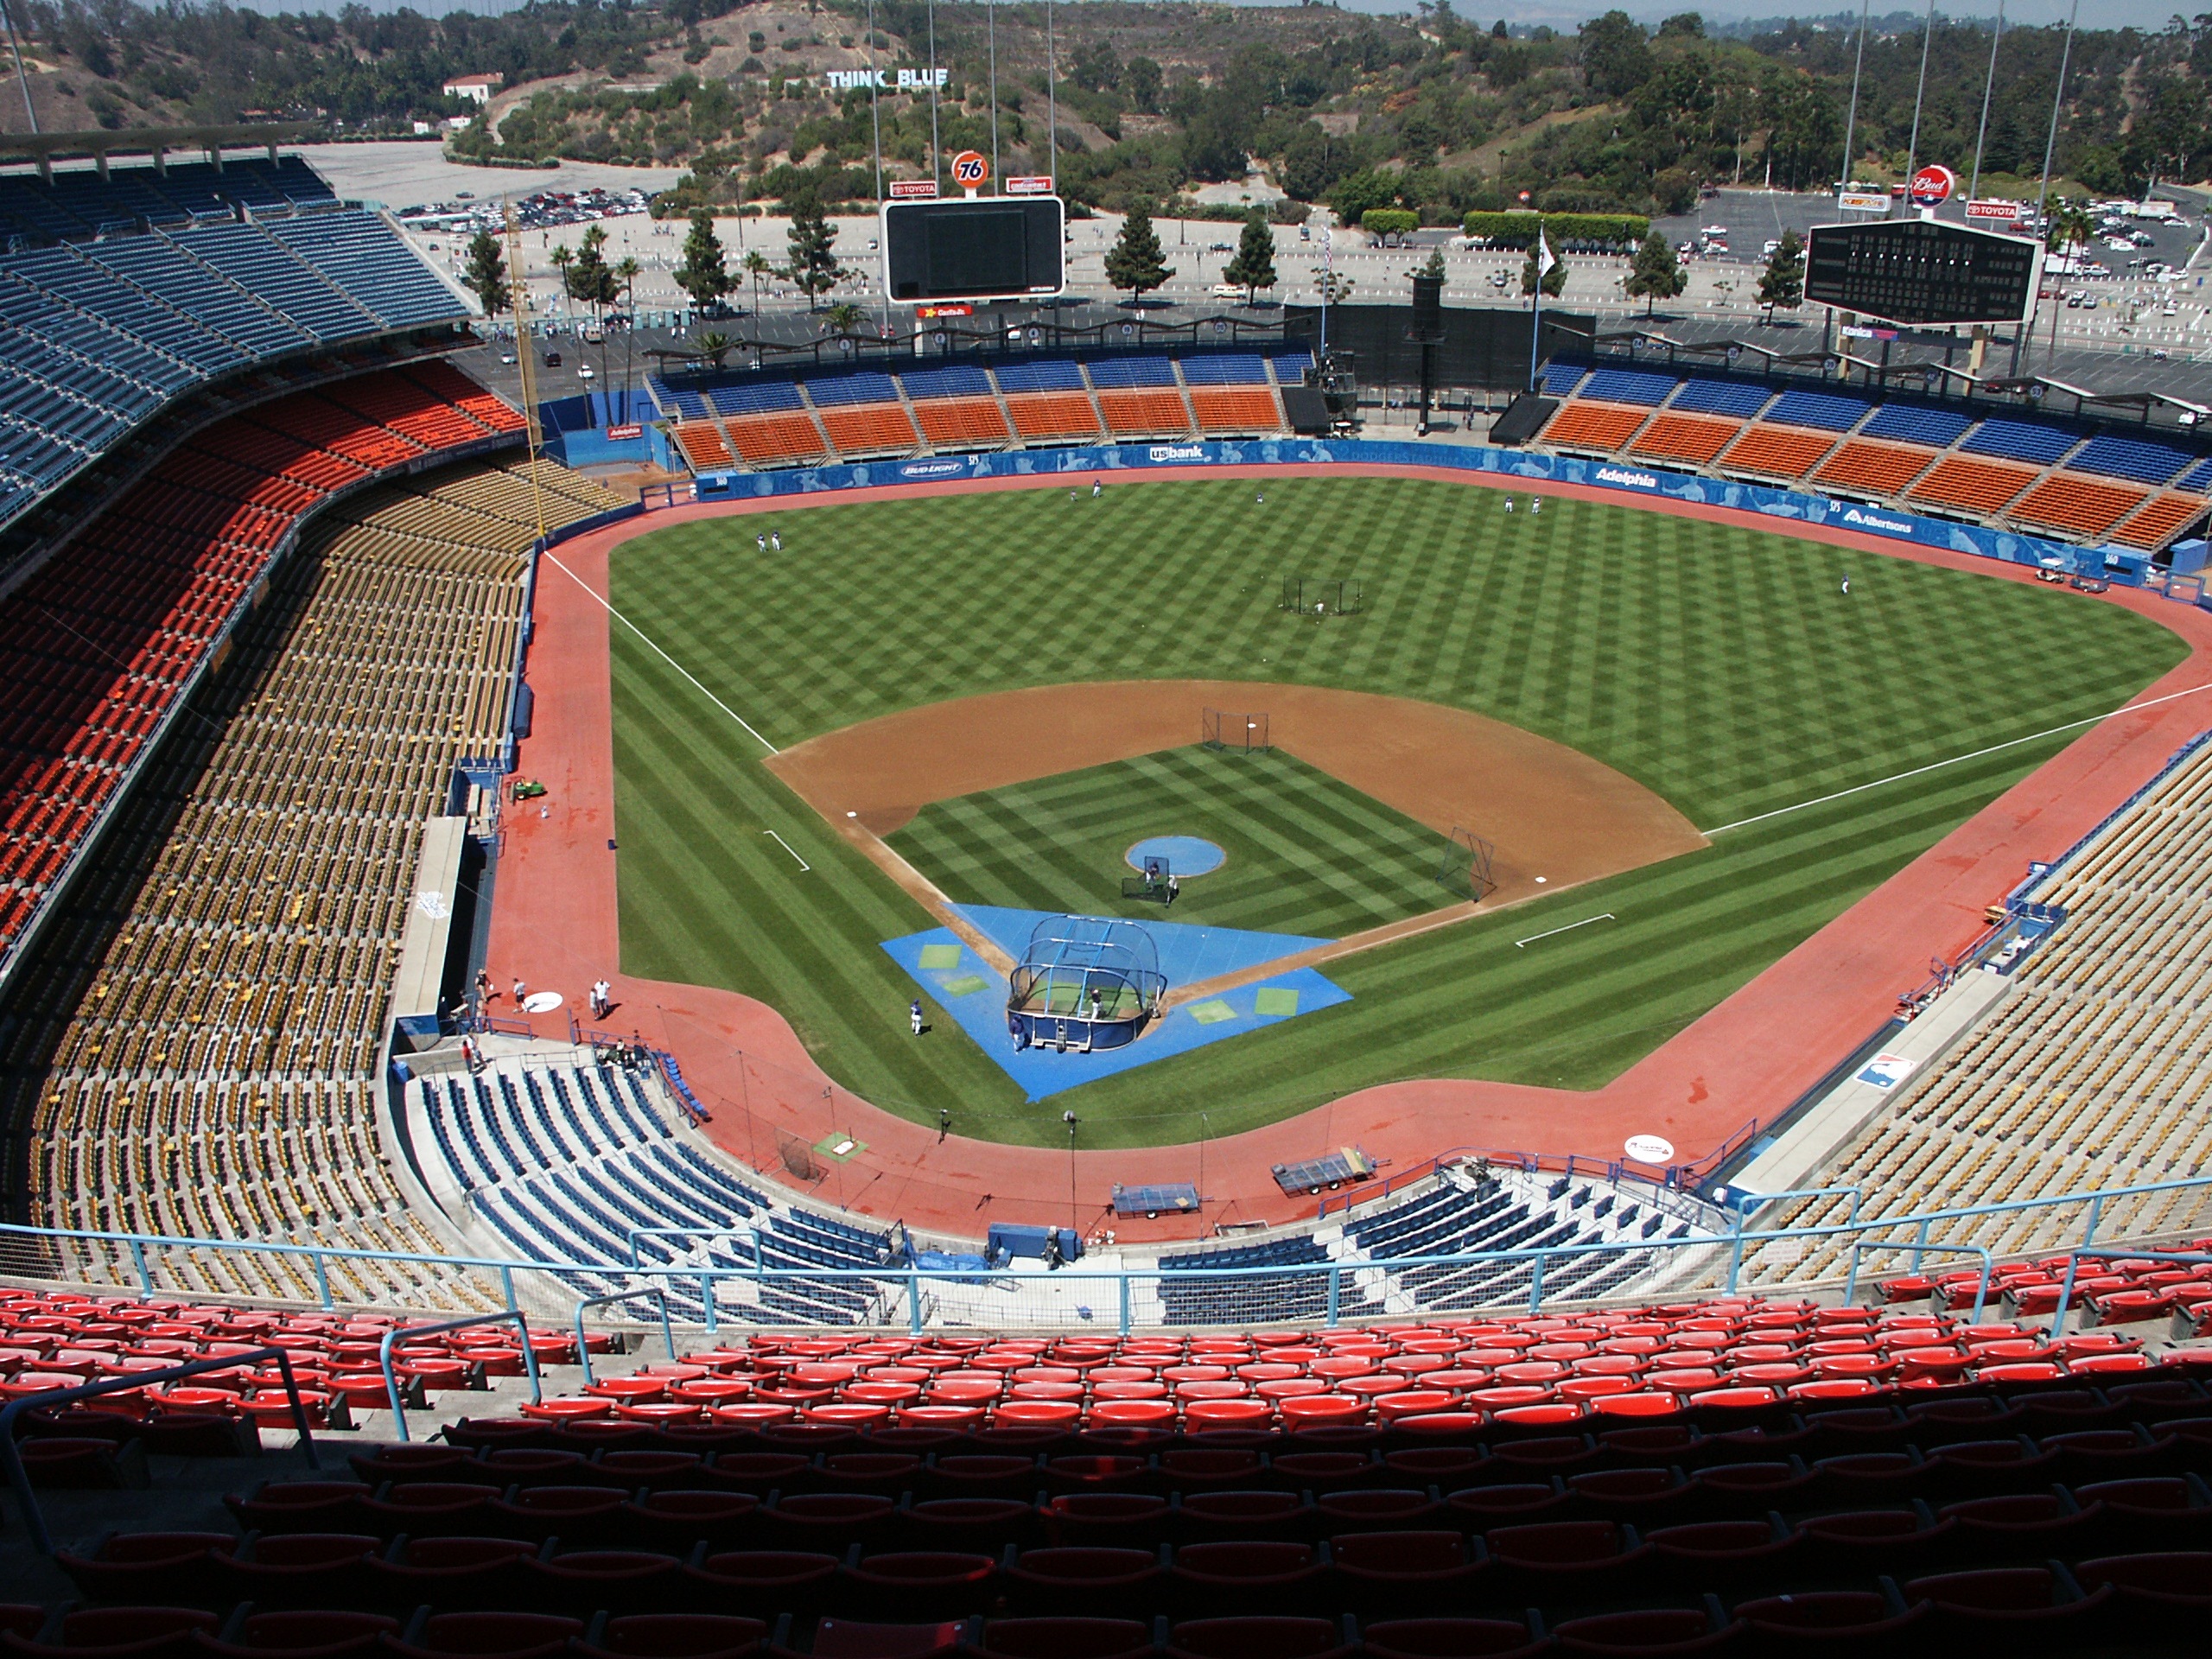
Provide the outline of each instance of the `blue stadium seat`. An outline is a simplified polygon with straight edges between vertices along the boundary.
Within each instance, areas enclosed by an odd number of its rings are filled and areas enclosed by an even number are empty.
[[[1132,356],[1091,359],[1084,365],[1093,386],[1101,389],[1173,387],[1176,384],[1172,359],[1164,356]]]
[[[898,384],[887,374],[874,371],[856,371],[807,377],[804,382],[809,399],[817,407],[898,401]]]
[[[1582,397],[1656,407],[1680,384],[1675,376],[1614,369],[1599,369],[1593,372],[1579,393]]]
[[[954,365],[939,367],[905,371],[899,377],[910,399],[916,401],[964,397],[989,397],[994,393],[989,377],[982,368],[973,365]]]
[[[1257,354],[1187,355],[1179,360],[1184,383],[1192,385],[1265,385],[1268,381],[1265,359]]]
[[[267,234],[330,279],[387,328],[456,321],[468,315],[467,307],[412,253],[384,219],[368,212],[336,211],[271,221],[264,227]]]
[[[765,379],[737,384],[709,385],[704,389],[704,397],[715,413],[729,416],[790,410],[802,408],[797,384],[790,379]]]
[[[2201,493],[2212,488],[2212,456],[2197,462],[2175,483],[2174,487],[2180,490]]]
[[[1080,365],[1071,359],[1047,359],[1019,361],[1001,365],[994,371],[1000,390],[1007,395],[1040,391],[1081,391],[1087,389]]]
[[[175,232],[170,240],[204,264],[251,293],[321,340],[331,341],[357,337],[376,331],[377,320],[291,251],[271,239],[264,226],[217,224]]]
[[[1757,416],[1774,395],[1771,388],[1751,382],[1692,378],[1686,381],[1669,408],[1676,411],[1707,414],[1747,419]]]
[[[1891,439],[1938,448],[1948,448],[1972,425],[1972,417],[1953,410],[1898,404],[1879,407],[1860,435],[1868,437]]]
[[[1766,422],[1840,432],[1847,429],[1865,416],[1869,406],[1866,401],[1857,397],[1793,390],[1784,392],[1764,415]]]
[[[1552,397],[1565,397],[1572,394],[1588,372],[1586,365],[1577,363],[1565,363],[1554,361],[1545,365],[1542,377],[1542,391],[1545,395]]]
[[[1984,420],[1979,428],[1966,438],[1961,447],[1966,452],[2046,465],[2056,461],[2078,443],[2078,435],[2052,425],[1993,418]]]
[[[1284,385],[1298,385],[1302,384],[1306,371],[1313,365],[1314,359],[1311,352],[1302,351],[1277,354],[1272,359],[1272,367],[1277,384]]]
[[[2069,470],[2113,476],[2152,486],[2163,485],[2174,477],[2190,460],[2189,454],[2160,443],[2122,437],[2101,435],[2091,439],[2069,462]]]

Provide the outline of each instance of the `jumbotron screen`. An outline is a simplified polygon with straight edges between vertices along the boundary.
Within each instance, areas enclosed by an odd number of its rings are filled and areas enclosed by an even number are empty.
[[[2042,261],[2043,247],[2034,239],[1978,231],[1931,220],[1907,219],[1878,223],[1817,226],[1809,232],[1805,300],[1904,326],[2023,321],[2031,314]]]
[[[907,303],[1039,297],[1056,295],[1064,289],[1065,205],[1055,196],[887,201],[883,207],[882,238],[887,290],[893,302]]]

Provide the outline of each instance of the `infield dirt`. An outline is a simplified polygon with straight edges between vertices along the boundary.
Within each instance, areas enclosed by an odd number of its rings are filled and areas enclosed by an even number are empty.
[[[1063,683],[925,704],[821,734],[772,757],[766,764],[842,833],[861,826],[878,846],[929,804],[1198,742],[1205,709],[1227,710],[1233,728],[1247,713],[1267,715],[1272,745],[1440,833],[1466,828],[1495,845],[1493,906],[1647,865],[1708,844],[1694,826],[1656,793],[1579,751],[1498,721],[1431,702],[1308,685],[1201,680],[1147,680]]]

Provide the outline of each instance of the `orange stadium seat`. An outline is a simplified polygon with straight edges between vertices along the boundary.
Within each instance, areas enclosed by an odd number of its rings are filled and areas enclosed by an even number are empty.
[[[474,382],[443,359],[434,359],[408,365],[404,372],[408,377],[496,432],[522,431],[527,423],[521,414],[501,399]]]
[[[1099,404],[1109,429],[1116,434],[1141,435],[1164,432],[1187,432],[1191,428],[1191,416],[1179,391],[1162,389],[1112,390],[1098,391]]]
[[[1008,397],[1006,403],[1017,433],[1025,439],[1096,435],[1100,431],[1099,417],[1088,396],[1078,392],[1046,392]]]
[[[1560,409],[1542,434],[1542,442],[1554,446],[1611,452],[1618,448],[1643,424],[1649,412],[1644,408],[1594,404],[1569,401]]]
[[[2211,505],[2205,498],[2177,492],[2158,496],[2110,533],[2115,541],[2146,549],[2157,548]]]
[[[2062,472],[2044,480],[2012,509],[2010,517],[2084,536],[2101,536],[2116,522],[2145,499],[2149,492],[2089,480]]]
[[[701,472],[726,469],[733,465],[732,454],[720,431],[711,422],[680,423],[673,428],[673,436],[695,470]]]
[[[2033,467],[1994,463],[1954,455],[1946,457],[1907,491],[1910,499],[1928,501],[1981,513],[1995,513],[2020,493],[2037,475]]]
[[[1664,413],[1655,417],[1631,445],[1631,454],[1688,461],[1699,464],[1709,463],[1742,429],[1743,423]]]
[[[979,444],[1001,444],[1009,442],[1012,435],[997,404],[987,397],[926,399],[913,405],[912,413],[923,435],[931,445],[940,448],[957,448]]]
[[[729,439],[746,462],[755,465],[818,460],[826,457],[826,446],[811,417],[804,413],[781,413],[731,420],[727,426]]]
[[[906,409],[897,403],[829,406],[817,412],[835,448],[846,454],[887,451],[910,451],[918,447],[920,440]]]
[[[1728,451],[1720,464],[1726,469],[1784,478],[1800,478],[1836,444],[1835,434],[1774,427],[1754,423]]]
[[[1903,446],[1853,440],[1846,442],[1840,449],[1814,474],[1817,482],[1885,495],[1896,495],[1926,467],[1932,456],[1929,451]]]
[[[1198,387],[1192,388],[1189,394],[1200,429],[1208,431],[1235,432],[1270,432],[1281,430],[1286,423],[1275,393],[1270,389],[1250,387]]]

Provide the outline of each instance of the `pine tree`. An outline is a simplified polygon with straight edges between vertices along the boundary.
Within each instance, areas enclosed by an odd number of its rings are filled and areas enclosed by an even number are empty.
[[[810,312],[816,309],[818,297],[830,289],[846,274],[837,263],[834,249],[836,231],[829,225],[819,200],[808,194],[790,201],[791,218],[787,237],[790,253],[787,276],[808,298]]]
[[[1554,262],[1542,276],[1542,292],[1546,297],[1556,297],[1563,292],[1567,278],[1567,264],[1554,251]],[[1524,262],[1521,275],[1521,293],[1525,296],[1534,295],[1537,287],[1537,258],[1533,245]]]
[[[465,285],[476,294],[487,317],[507,309],[511,302],[505,252],[489,231],[480,231],[469,244]]]
[[[1647,316],[1650,315],[1653,303],[1660,297],[1672,298],[1682,293],[1688,285],[1688,274],[1681,269],[1674,249],[1664,235],[1655,231],[1648,236],[1633,257],[1630,272],[1624,287],[1629,296],[1647,298]]]
[[[1116,243],[1106,257],[1105,270],[1110,287],[1130,291],[1133,303],[1145,293],[1159,288],[1177,273],[1164,264],[1164,251],[1151,221],[1147,207],[1141,201],[1130,208]]]
[[[1271,229],[1263,215],[1256,213],[1245,224],[1236,252],[1224,271],[1224,281],[1246,286],[1248,305],[1253,302],[1256,289],[1274,287],[1279,280],[1273,261],[1274,239]]]
[[[702,310],[726,295],[733,284],[726,265],[724,251],[715,232],[711,212],[703,207],[694,211],[683,251],[682,263],[673,275],[674,281]]]
[[[1802,302],[1804,276],[1804,248],[1798,232],[1792,230],[1785,232],[1759,281],[1758,301],[1766,308],[1768,322],[1772,323],[1775,308],[1797,309]]]

